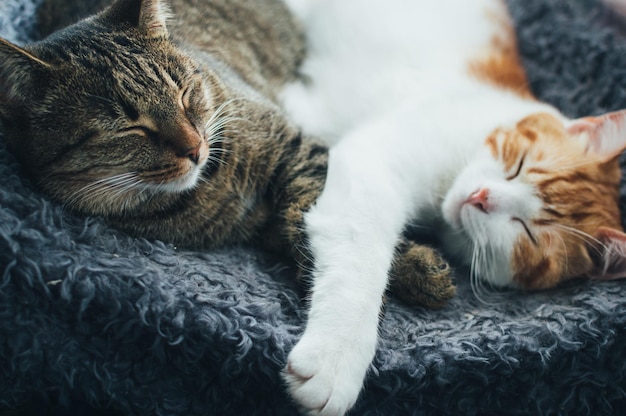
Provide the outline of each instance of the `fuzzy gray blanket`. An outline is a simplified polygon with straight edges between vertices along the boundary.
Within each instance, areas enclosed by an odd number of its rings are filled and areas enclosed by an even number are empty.
[[[293,270],[259,250],[237,248],[211,252],[184,251],[160,242],[133,239],[104,225],[100,220],[74,218],[36,192],[0,140],[0,413],[18,415],[294,415],[296,410],[286,394],[279,375],[306,319],[305,302],[291,278]],[[453,415],[618,414],[626,407],[626,281],[602,283],[579,282],[542,294],[501,293],[492,305],[477,301],[466,279],[458,276],[458,296],[442,311],[412,309],[390,299],[380,326],[380,345],[365,387],[352,415],[449,414]],[[573,117],[626,107],[626,24],[592,0],[508,0],[518,30],[520,45],[535,93]],[[21,43],[36,38],[35,0],[1,0],[0,5],[0,35]]]

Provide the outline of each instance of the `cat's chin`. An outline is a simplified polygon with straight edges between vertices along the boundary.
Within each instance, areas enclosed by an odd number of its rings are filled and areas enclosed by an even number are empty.
[[[512,275],[510,265],[511,249],[507,243],[510,239],[496,241],[501,237],[508,234],[506,227],[501,227],[502,232],[496,236],[489,231],[490,226],[486,223],[487,215],[476,208],[463,203],[454,204],[444,217],[445,225],[442,229],[441,237],[444,249],[447,255],[452,257],[458,263],[469,268],[471,274],[477,278],[482,288],[489,287],[497,289],[504,289],[513,287]]]
[[[149,183],[147,184],[149,189],[154,193],[159,193],[176,194],[190,191],[197,187],[198,183],[199,183],[202,170],[202,165],[192,167],[186,174],[167,182],[155,184]]]

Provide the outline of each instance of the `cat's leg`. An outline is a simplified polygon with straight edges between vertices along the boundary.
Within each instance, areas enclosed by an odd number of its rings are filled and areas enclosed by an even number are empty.
[[[430,246],[417,244],[407,239],[403,238],[396,248],[396,252],[390,273],[390,292],[406,303],[416,306],[425,306],[431,308],[440,308],[455,295],[456,291],[452,278],[453,270],[439,252]]]
[[[308,235],[310,251],[315,261],[313,273],[308,321],[303,335],[290,354],[284,376],[291,394],[298,404],[310,414],[323,415],[342,415],[355,403],[376,348],[379,317],[388,274],[399,236],[411,210],[405,182],[393,178],[394,165],[390,154],[387,158],[380,152],[345,140],[331,150],[328,174],[325,188],[317,203],[305,216],[305,224]]]

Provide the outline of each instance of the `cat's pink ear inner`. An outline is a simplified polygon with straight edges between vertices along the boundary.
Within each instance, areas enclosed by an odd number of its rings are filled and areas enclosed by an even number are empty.
[[[595,236],[597,243],[589,246],[588,251],[594,262],[595,268],[589,274],[590,278],[598,280],[610,280],[626,278],[626,233],[607,227],[600,227],[597,231]]]
[[[567,130],[570,135],[577,136],[586,141],[586,151],[596,155],[606,161],[611,160],[620,154],[626,147],[626,110],[621,110],[594,117],[587,117],[574,120],[567,126]]]

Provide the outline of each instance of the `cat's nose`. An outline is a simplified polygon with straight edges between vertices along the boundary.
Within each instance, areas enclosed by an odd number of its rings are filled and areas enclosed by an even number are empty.
[[[190,159],[194,164],[198,164],[200,158],[200,154],[202,145],[201,141],[197,146],[185,150],[178,155],[181,157],[186,157]]]
[[[177,157],[182,158],[186,158],[190,160],[195,164],[199,163],[201,157],[204,140],[203,138],[196,128],[187,121],[184,120],[180,122],[171,122],[164,131],[163,136],[170,139],[166,143],[174,150]]]
[[[488,200],[489,196],[489,190],[486,188],[480,188],[474,192],[469,196],[465,202],[466,204],[470,204],[485,213],[489,212],[490,208]]]

